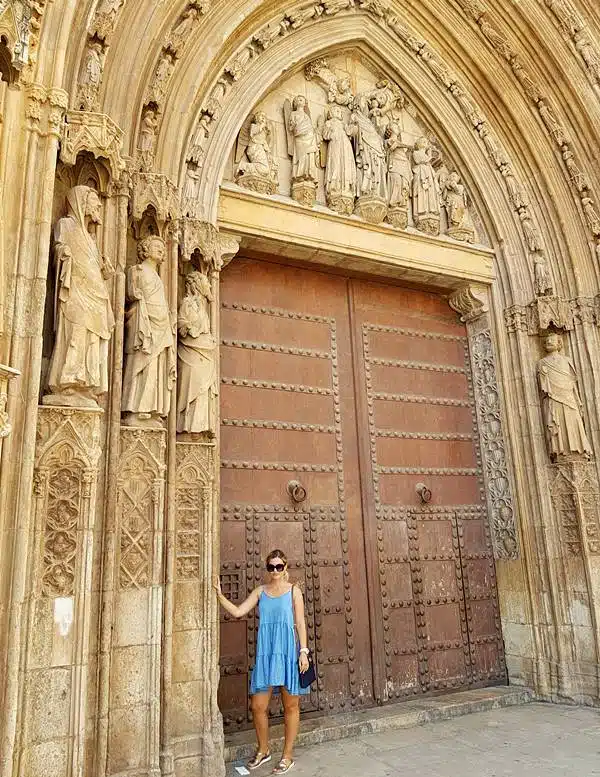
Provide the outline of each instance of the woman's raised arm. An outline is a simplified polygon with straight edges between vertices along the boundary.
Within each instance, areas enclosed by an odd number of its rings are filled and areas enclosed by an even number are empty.
[[[216,591],[219,602],[234,618],[242,618],[258,604],[259,596],[262,589],[262,585],[252,591],[252,592],[240,606],[233,603],[224,596],[221,589],[220,577],[217,575],[214,580],[213,585]]]

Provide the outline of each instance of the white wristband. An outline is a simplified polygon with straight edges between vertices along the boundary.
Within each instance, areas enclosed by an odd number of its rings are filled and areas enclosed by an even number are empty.
[[[310,652],[308,647],[302,647],[304,648],[300,648],[299,652],[300,654],[304,653],[308,655],[309,653]]]

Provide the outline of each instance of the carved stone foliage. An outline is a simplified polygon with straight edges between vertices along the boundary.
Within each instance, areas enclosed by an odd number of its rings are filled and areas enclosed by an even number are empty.
[[[180,581],[200,580],[203,574],[202,547],[205,542],[204,527],[211,514],[212,506],[212,466],[214,455],[214,447],[200,443],[189,443],[177,442],[176,526],[176,579]]]
[[[89,151],[97,158],[104,158],[108,160],[113,179],[118,180],[126,165],[121,155],[123,132],[109,116],[103,114],[72,110],[67,112],[61,138],[60,157],[66,165],[75,165],[79,153]]]
[[[50,597],[74,596],[77,590],[77,578],[81,565],[79,557],[82,552],[81,541],[85,531],[92,528],[100,445],[100,419],[103,411],[89,409],[39,408],[34,489],[36,512],[36,523],[42,536],[43,553],[40,576],[40,586],[43,593]]]
[[[469,284],[452,293],[448,300],[450,307],[460,315],[462,322],[469,323],[479,319],[484,313],[488,311],[488,296],[485,288]]]
[[[503,433],[502,414],[491,335],[489,329],[484,329],[469,339],[480,437],[481,441],[488,503],[491,520],[492,539],[496,558],[514,559],[518,557],[518,542],[514,506],[509,475],[506,448]]]
[[[203,265],[201,269],[205,272],[212,271],[220,271],[235,255],[239,249],[239,242],[232,236],[220,234],[215,226],[207,222],[191,218],[181,218],[180,241],[181,251],[184,263],[191,261],[194,253],[198,251]]]
[[[156,531],[161,531],[164,508],[164,493],[166,434],[163,430],[138,429],[121,427],[121,451],[119,471],[117,512],[119,565],[119,586],[125,589],[145,588],[151,584]]]
[[[568,461],[547,466],[550,485],[550,491],[555,516],[564,549],[567,555],[579,556],[583,554],[600,555],[600,486],[595,465],[585,462]]]

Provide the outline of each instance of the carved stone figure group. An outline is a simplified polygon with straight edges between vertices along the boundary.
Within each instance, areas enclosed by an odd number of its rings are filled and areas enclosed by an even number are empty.
[[[202,432],[214,430],[210,397],[216,394],[216,342],[211,331],[210,306],[213,298],[209,276],[194,270],[185,277],[186,290],[176,321],[169,305],[159,270],[166,257],[166,244],[159,235],[149,235],[137,243],[137,263],[127,269],[123,390],[121,404],[124,425],[162,427],[171,407],[171,396],[176,380],[176,361],[179,368],[177,387],[177,431],[182,432]],[[113,270],[99,251],[93,230],[101,223],[102,205],[96,190],[86,186],[75,186],[67,194],[67,216],[58,221],[55,231],[56,296],[55,301],[55,337],[47,382],[48,392],[43,398],[43,404],[97,408],[99,398],[109,390],[109,345],[114,325],[110,294],[105,279]],[[176,355],[176,331],[179,335]]]
[[[447,214],[448,234],[456,239],[472,242],[475,234],[469,211],[469,204],[465,188],[456,172],[447,173],[439,151],[425,135],[410,143],[408,135],[403,139],[402,125],[405,99],[398,86],[382,77],[372,89],[353,94],[349,77],[334,74],[323,58],[307,65],[305,72],[307,80],[318,80],[325,89],[328,104],[323,114],[314,123],[306,96],[299,94],[283,103],[283,114],[288,154],[291,159],[291,197],[308,208],[316,202],[320,168],[324,169],[323,182],[327,206],[344,216],[355,213],[371,223],[387,222],[402,229],[408,226],[412,207],[413,223],[418,230],[434,235],[439,234],[442,206]],[[278,167],[274,146],[274,133],[264,112],[259,111],[246,122],[238,139],[235,174],[237,183],[252,190],[270,194],[278,190]]]

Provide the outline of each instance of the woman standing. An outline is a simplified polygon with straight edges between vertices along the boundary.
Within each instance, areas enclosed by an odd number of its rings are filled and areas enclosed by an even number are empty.
[[[268,738],[268,708],[272,693],[281,689],[284,712],[285,743],[282,758],[272,774],[285,774],[294,766],[293,747],[298,732],[300,711],[299,700],[300,694],[309,693],[310,689],[300,687],[299,672],[305,672],[309,666],[306,628],[303,597],[299,588],[288,582],[287,559],[284,553],[278,549],[271,552],[266,559],[266,567],[270,580],[264,585],[258,586],[240,606],[235,605],[222,594],[219,577],[214,582],[220,604],[234,617],[242,618],[258,604],[259,610],[259,627],[256,660],[252,675],[250,693],[252,697],[251,705],[257,738],[257,750],[252,760],[247,764],[249,769],[255,769],[271,759]],[[296,631],[300,645],[299,650]]]

